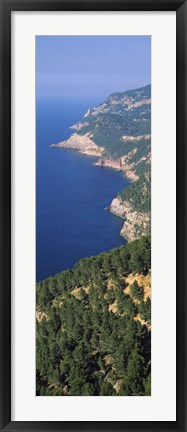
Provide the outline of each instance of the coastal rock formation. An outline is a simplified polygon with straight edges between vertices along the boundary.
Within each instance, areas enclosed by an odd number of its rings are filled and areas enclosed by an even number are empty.
[[[111,205],[109,207],[110,212],[117,216],[121,217],[121,218],[125,219],[129,210],[130,210],[130,206],[126,204],[126,206],[120,197],[117,197],[113,199]]]
[[[149,230],[150,219],[150,215],[145,213],[139,213],[134,211],[130,211],[132,212],[126,213],[126,221],[123,226],[120,232],[121,236],[125,238],[126,240],[130,241],[134,240],[138,238],[142,235],[147,235],[147,234]]]
[[[104,148],[100,147],[95,144],[91,138],[91,135],[88,133],[84,135],[78,135],[77,133],[73,133],[68,140],[60,142],[56,144],[52,144],[51,147],[64,148],[75,149],[84,154],[94,156],[101,156],[104,150]]]
[[[116,161],[111,159],[101,158],[95,163],[95,165],[100,166],[113,168],[114,169],[120,171],[122,170],[122,165],[121,160],[116,160]]]
[[[128,152],[130,153],[116,160],[108,158],[104,158],[102,157],[94,164],[96,165],[105,167],[109,167],[114,169],[118,171],[123,171],[127,178],[128,178],[132,181],[136,181],[139,177],[138,176],[135,172],[134,168],[135,164],[133,163],[128,163],[129,160],[132,155],[132,153],[135,154],[136,150],[135,148],[133,151],[134,152]]]
[[[150,221],[150,214],[148,213],[134,211],[129,202],[123,201],[120,197],[116,197],[112,202],[108,209],[117,216],[126,220],[120,232],[121,236],[125,238],[126,240],[131,241],[136,239],[140,237],[140,235],[145,235],[148,233]]]

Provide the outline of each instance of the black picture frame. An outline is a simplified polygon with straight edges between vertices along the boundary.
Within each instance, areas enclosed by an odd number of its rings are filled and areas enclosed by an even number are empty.
[[[11,0],[0,0],[0,30],[1,34],[0,55],[0,160],[1,167],[0,198],[0,274],[1,281],[0,288],[0,314],[1,318],[0,325],[0,427],[2,431],[55,431],[59,430],[66,431],[84,430],[95,431],[116,431],[121,430],[126,431],[187,431],[187,370],[185,362],[187,345],[186,340],[186,322],[185,311],[187,314],[186,295],[186,279],[185,260],[187,248],[186,211],[186,199],[187,177],[185,173],[187,166],[187,146],[185,140],[187,133],[186,109],[187,95],[186,81],[187,77],[187,31],[187,5],[186,0],[116,0],[72,1],[54,0]],[[138,420],[130,422],[93,422],[61,422],[11,421],[11,11],[65,11],[67,10],[81,11],[176,11],[177,27],[177,154],[177,295],[176,315],[177,319],[177,389],[176,393],[177,405],[177,420],[165,422],[139,422]]]

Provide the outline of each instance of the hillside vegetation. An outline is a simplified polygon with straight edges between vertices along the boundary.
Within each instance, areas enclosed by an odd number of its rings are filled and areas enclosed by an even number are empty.
[[[149,85],[142,88],[132,90],[113,94],[108,97],[104,103],[90,109],[86,112],[82,120],[72,127],[77,130],[77,134],[83,135],[88,134],[99,147],[103,147],[105,151],[101,157],[116,159],[122,158],[122,164],[127,162],[131,165],[133,170],[138,176],[150,170],[151,121],[151,86]],[[123,161],[123,156],[127,156],[127,160]]]
[[[119,196],[124,200],[122,201],[126,201],[130,202],[132,209],[137,211],[140,212],[150,213],[151,211],[151,177],[149,172],[148,174],[142,176],[134,183],[121,192],[120,191]]]
[[[150,375],[151,371],[151,333],[150,329],[151,315],[150,284],[151,250],[150,237],[143,237],[123,246],[97,256],[83,259],[76,264],[73,270],[68,270],[37,284],[37,395],[56,395],[67,396],[76,395],[133,396],[150,395],[151,389]]]

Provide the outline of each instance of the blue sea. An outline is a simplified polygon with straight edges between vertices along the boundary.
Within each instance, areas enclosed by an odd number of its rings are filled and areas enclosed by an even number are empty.
[[[83,114],[88,108],[102,102],[98,100],[63,100],[41,99],[37,101],[36,122],[36,164],[37,168],[36,181],[36,194],[37,198],[36,209],[36,277],[37,281],[56,274],[68,268],[72,268],[79,259],[95,255],[126,243],[120,235],[120,230],[123,224],[122,220],[105,210],[117,193],[129,185],[129,181],[120,173],[108,168],[93,165],[97,158],[83,155],[73,150],[52,148],[49,145],[68,138],[73,132],[69,127],[82,118]]]

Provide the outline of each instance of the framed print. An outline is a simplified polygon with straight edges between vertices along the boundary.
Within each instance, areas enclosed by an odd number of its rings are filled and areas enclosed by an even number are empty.
[[[23,1],[1,1],[1,150],[1,358],[1,430],[113,430],[186,431],[186,380],[185,351],[186,347],[185,258],[186,245],[185,214],[185,174],[186,58],[185,47],[186,1],[81,2]]]

